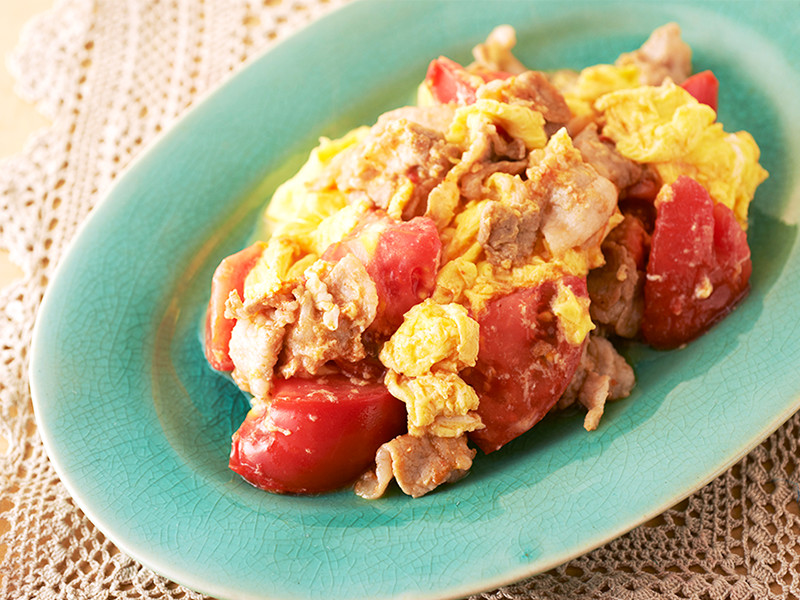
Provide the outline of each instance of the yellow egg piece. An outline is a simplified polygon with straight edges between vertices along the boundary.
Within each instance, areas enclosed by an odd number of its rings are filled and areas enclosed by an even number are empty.
[[[570,109],[575,116],[588,116],[594,113],[593,103],[601,96],[614,91],[638,87],[640,83],[640,70],[634,65],[619,66],[606,64],[600,64],[585,68],[578,73],[563,71],[554,73],[552,80],[553,84],[561,90]]]
[[[499,125],[513,137],[521,139],[528,150],[543,147],[547,141],[547,136],[544,130],[544,118],[539,112],[522,105],[504,103],[490,99],[479,99],[475,103],[458,108],[446,137],[449,142],[466,146],[471,139],[472,132],[482,130],[481,124],[486,122]]]
[[[595,327],[591,319],[589,309],[590,301],[588,297],[577,297],[571,288],[559,281],[557,295],[552,304],[552,311],[558,318],[568,342],[573,345],[581,345],[588,335]]]
[[[458,304],[453,303],[441,305],[429,298],[413,307],[407,312],[402,323],[382,349],[379,356],[381,361],[388,369],[412,377],[424,375],[434,370],[457,372],[467,366],[474,366],[477,357],[479,341],[479,330],[478,323],[468,315],[466,308]]]
[[[407,420],[409,433],[416,436],[431,435],[442,437],[455,437],[484,427],[479,417],[474,411],[479,407],[479,399],[475,391],[455,373],[446,372],[409,377],[390,371],[386,374],[385,382],[390,393],[405,403],[407,408]]]
[[[266,225],[265,229],[270,234],[296,237],[311,250],[315,243],[311,235],[322,221],[347,205],[347,198],[340,190],[326,188],[318,189],[312,184],[323,175],[334,158],[363,139],[369,131],[369,127],[361,127],[351,131],[341,138],[334,140],[322,138],[319,145],[311,152],[307,161],[295,175],[280,186],[275,192],[262,217]]]
[[[716,120],[716,112],[707,105],[700,103],[681,87],[667,80],[662,86],[643,86],[636,89],[613,92],[599,98],[594,106],[603,113],[605,120],[603,134],[615,141],[619,152],[635,161],[654,165],[665,184],[673,183],[681,174],[692,177],[705,187],[716,202],[720,202],[732,209],[741,225],[746,228],[748,207],[757,187],[769,175],[758,163],[760,152],[750,133],[742,132],[727,134]]]
[[[269,241],[256,263],[245,278],[243,289],[245,303],[269,296],[278,292],[287,282],[299,279],[305,269],[316,260],[317,256],[305,254],[300,245],[291,239],[285,238],[273,237]]]

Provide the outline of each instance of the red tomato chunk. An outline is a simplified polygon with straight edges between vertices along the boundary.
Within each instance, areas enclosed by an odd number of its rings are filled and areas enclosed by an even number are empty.
[[[371,279],[376,285],[379,303],[376,318],[369,328],[370,332],[388,336],[402,324],[404,314],[412,307],[431,295],[435,287],[435,282],[440,260],[442,245],[434,221],[425,217],[417,217],[405,222],[396,221],[387,216],[375,213],[348,238],[331,246],[323,255],[324,260],[336,261],[348,253],[355,255],[364,265]],[[374,235],[378,232],[376,244]]]
[[[294,378],[276,381],[271,402],[254,407],[233,437],[229,466],[254,486],[277,493],[320,493],[337,489],[350,484],[371,466],[379,446],[406,431],[406,412],[404,403],[394,398],[382,383],[355,380],[339,375],[310,379]]]
[[[210,299],[206,314],[205,333],[205,354],[210,365],[215,369],[221,371],[232,371],[234,367],[229,355],[229,344],[235,321],[224,316],[226,302],[232,290],[236,290],[242,297],[245,278],[257,261],[266,246],[265,242],[258,242],[238,252],[223,259],[215,271],[212,279]]]
[[[732,211],[724,204],[715,204],[705,188],[689,177],[683,176],[670,186],[665,186],[656,201],[657,213],[644,291],[645,303],[642,331],[645,340],[654,347],[665,349],[677,347],[696,338],[729,313],[748,291],[752,265],[745,232],[738,223]]]
[[[717,79],[709,69],[695,74],[689,77],[680,85],[698,101],[709,106],[716,111],[718,106],[718,95],[719,83]]]
[[[468,105],[476,102],[476,90],[482,83],[497,79],[506,79],[512,75],[500,71],[484,72],[479,74],[471,73],[460,64],[445,57],[440,57],[431,62],[428,68],[425,82],[435,101],[442,104],[455,103],[462,105]]]
[[[505,296],[492,300],[477,318],[480,326],[480,343],[477,363],[474,369],[465,372],[464,380],[474,387],[480,399],[478,412],[486,428],[470,433],[470,439],[486,453],[493,452],[531,428],[555,405],[572,378],[580,362],[583,345],[571,345],[566,339],[557,318],[552,311],[552,302],[557,292],[555,282],[546,282],[536,287],[517,290]],[[585,280],[570,276],[562,284],[570,286],[578,297],[588,297]]]
[[[391,227],[379,238],[374,257],[365,267],[376,285],[379,299],[379,313],[371,328],[382,333],[391,333],[402,324],[404,314],[412,307],[431,295],[435,287],[436,276],[439,265],[442,245],[434,222],[430,218],[416,217],[410,221],[401,223]]]

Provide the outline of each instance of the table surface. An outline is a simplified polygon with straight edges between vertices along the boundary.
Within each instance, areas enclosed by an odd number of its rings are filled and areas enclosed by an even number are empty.
[[[0,159],[21,152],[28,137],[37,130],[47,126],[48,122],[32,105],[20,99],[13,91],[15,82],[7,67],[7,56],[17,44],[23,25],[33,16],[46,10],[53,5],[53,0],[27,0],[23,2],[7,1],[0,3],[0,54],[3,60],[0,70]],[[10,260],[4,240],[0,238],[0,289],[6,286],[22,275],[22,270]],[[0,434],[0,453],[4,453],[8,445],[7,440]],[[0,528],[4,527],[5,521],[0,520]],[[0,559],[2,559],[2,549],[0,549]]]
[[[0,70],[0,159],[20,152],[29,136],[38,129],[47,126],[47,120],[36,111],[35,107],[17,97],[13,90],[14,80],[7,68],[7,56],[17,44],[22,26],[33,16],[48,9],[52,5],[54,0],[27,0],[23,2],[7,1],[0,3],[0,54],[3,58],[3,64]],[[0,238],[0,287],[5,286],[22,275],[20,268],[9,260],[4,241]]]

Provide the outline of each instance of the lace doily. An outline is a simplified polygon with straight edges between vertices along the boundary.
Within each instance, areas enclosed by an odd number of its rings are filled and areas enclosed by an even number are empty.
[[[246,60],[316,17],[343,4],[345,0],[60,0],[52,10],[29,23],[10,62],[20,96],[38,105],[53,125],[32,138],[22,154],[0,162],[0,236],[12,259],[23,267],[25,277],[0,291],[0,363],[0,426],[11,447],[0,459],[0,518],[10,526],[0,537],[0,598],[82,599],[203,598],[199,595],[157,575],[117,550],[75,506],[47,459],[35,427],[27,376],[29,343],[36,311],[56,264],[78,226],[124,166],[197,97],[220,82]],[[551,571],[479,597],[499,598],[682,598],[734,599],[800,597],[800,560],[797,468],[800,461],[800,415],[795,416],[745,459],[685,501],[623,537]]]

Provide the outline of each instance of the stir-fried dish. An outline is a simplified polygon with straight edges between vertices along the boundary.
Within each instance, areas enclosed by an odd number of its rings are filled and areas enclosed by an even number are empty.
[[[717,118],[718,81],[710,71],[692,74],[691,52],[674,23],[657,29],[638,50],[581,71],[530,71],[511,53],[517,39],[511,26],[498,27],[473,51],[474,61],[465,67],[443,56],[432,61],[418,92],[418,104],[394,110],[336,140],[322,139],[298,173],[277,190],[262,215],[268,238],[224,259],[214,274],[206,325],[206,356],[213,369],[226,372],[251,399],[252,408],[233,438],[230,467],[253,485],[279,493],[319,493],[351,485],[364,498],[382,497],[393,480],[404,493],[417,497],[467,474],[479,449],[490,454],[532,428],[549,412],[576,406],[585,410],[584,429],[597,429],[607,402],[627,397],[636,383],[633,370],[615,347],[616,340],[631,340],[667,350],[689,343],[730,312],[747,293],[752,266],[746,237],[748,205],[767,173],[759,164],[759,149],[748,132],[727,133]]]

